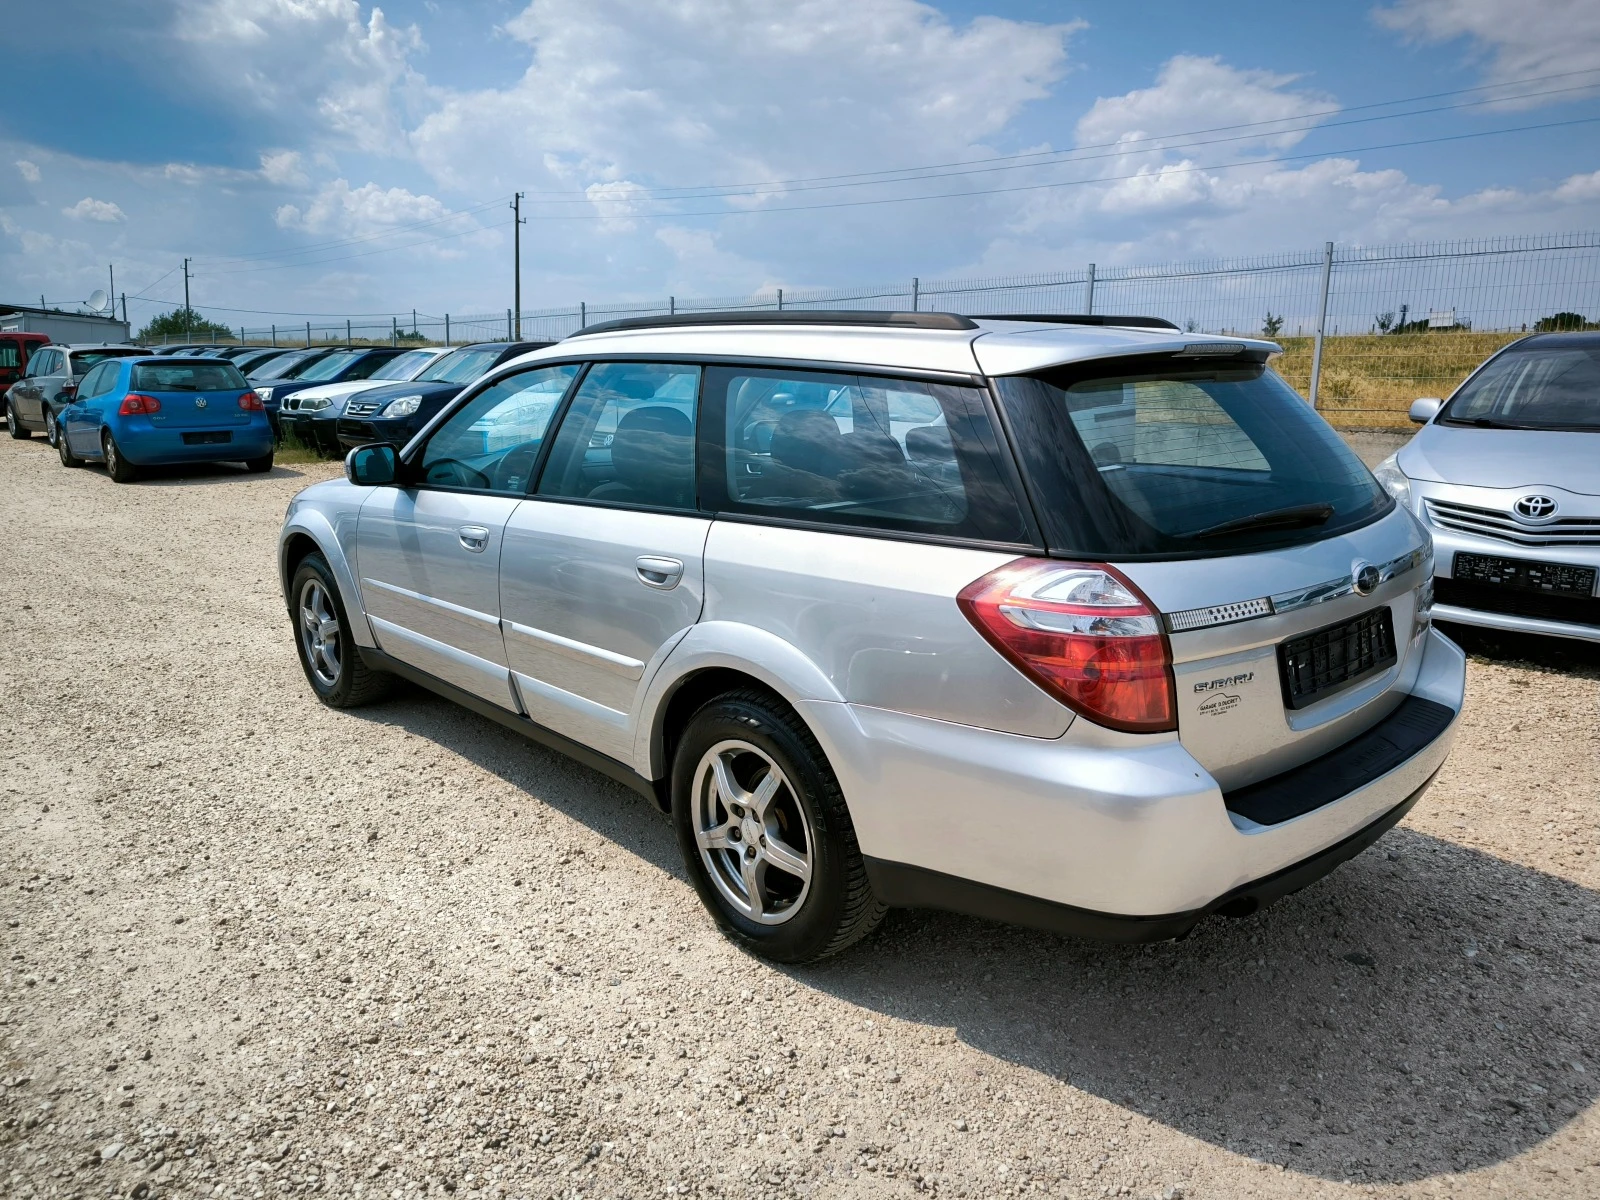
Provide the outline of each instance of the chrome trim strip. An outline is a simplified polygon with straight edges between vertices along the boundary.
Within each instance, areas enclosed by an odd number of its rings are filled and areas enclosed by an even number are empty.
[[[363,586],[369,585],[375,588],[446,611],[465,618],[498,627],[501,620],[496,616],[446,601],[388,583],[362,576],[361,582]]]
[[[646,663],[599,647],[507,620],[501,620],[502,630],[537,642],[542,647],[581,661],[597,664],[635,682],[641,678]]]
[[[1270,598],[1274,613],[1283,613],[1342,597],[1354,593],[1354,576],[1345,576],[1325,581],[1303,588],[1276,594]]]
[[[1170,632],[1183,632],[1253,619],[1273,614],[1272,600],[1263,597],[1240,602],[1186,610],[1167,614],[1166,621]]]
[[[1260,598],[1202,608],[1183,610],[1166,615],[1167,629],[1172,633],[1193,631],[1288,612],[1355,593],[1355,582],[1352,574],[1298,589]],[[1431,565],[1433,554],[1431,545],[1416,548],[1377,566],[1380,585],[1402,576],[1422,565]]]

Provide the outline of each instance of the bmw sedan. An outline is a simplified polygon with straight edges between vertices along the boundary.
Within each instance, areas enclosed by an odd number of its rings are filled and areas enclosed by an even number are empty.
[[[338,348],[319,357],[295,363],[291,373],[274,378],[266,373],[275,367],[271,362],[258,369],[250,380],[266,406],[266,410],[276,429],[283,402],[298,391],[322,384],[365,380],[405,351],[392,347]]]
[[[452,352],[440,346],[408,350],[392,359],[366,379],[320,384],[289,394],[283,401],[279,414],[279,426],[285,435],[292,433],[302,444],[331,454],[338,452],[337,421],[343,414],[346,403],[355,395],[394,383],[414,380],[425,373],[437,360]]]
[[[1510,344],[1481,365],[1448,400],[1418,399],[1410,416],[1424,428],[1374,472],[1387,489],[1430,527],[1436,548],[1435,617],[1468,625],[1600,642],[1600,333],[1537,334]]]
[[[415,380],[367,392],[349,401],[337,425],[337,441],[344,450],[379,440],[403,445],[462,390],[488,371],[514,357],[553,344],[547,341],[481,343],[463,347],[440,359]]]

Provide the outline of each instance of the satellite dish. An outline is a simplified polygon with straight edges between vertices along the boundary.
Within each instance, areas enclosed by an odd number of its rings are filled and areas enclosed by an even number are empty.
[[[87,304],[90,309],[96,312],[105,311],[109,306],[110,298],[104,289],[96,289],[88,299]]]

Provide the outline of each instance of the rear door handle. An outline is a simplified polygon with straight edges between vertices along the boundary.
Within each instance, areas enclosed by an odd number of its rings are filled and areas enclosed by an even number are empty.
[[[480,553],[485,550],[489,540],[490,532],[487,528],[480,526],[463,526],[458,529],[458,535],[461,545],[470,552]]]
[[[683,562],[669,557],[646,555],[636,558],[636,570],[638,578],[647,586],[661,590],[670,590],[676,587],[682,579],[684,568]]]

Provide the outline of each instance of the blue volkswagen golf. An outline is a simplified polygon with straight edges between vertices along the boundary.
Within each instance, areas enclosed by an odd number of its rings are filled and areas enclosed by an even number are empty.
[[[78,385],[75,399],[61,413],[58,449],[63,466],[76,467],[87,461],[103,461],[112,479],[120,483],[135,479],[139,467],[213,461],[241,461],[253,473],[271,470],[275,440],[262,402],[233,364],[222,359],[166,356],[108,360],[91,370]]]

